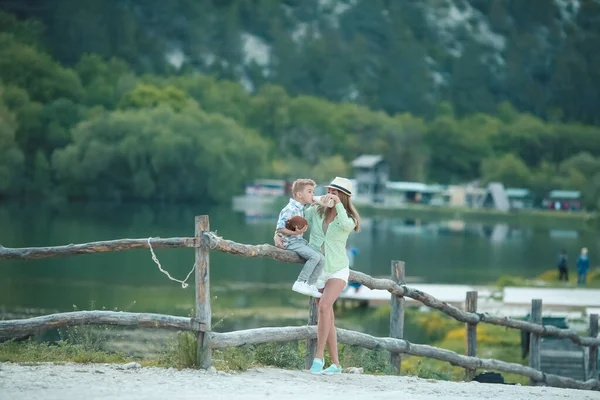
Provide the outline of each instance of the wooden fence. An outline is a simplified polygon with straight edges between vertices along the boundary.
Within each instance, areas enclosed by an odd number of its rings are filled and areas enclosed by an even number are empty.
[[[465,311],[439,300],[428,294],[405,285],[404,262],[392,261],[392,279],[378,279],[357,271],[350,271],[350,280],[358,282],[371,289],[387,290],[391,293],[390,338],[380,338],[353,331],[338,329],[339,343],[364,347],[368,349],[382,348],[391,352],[391,363],[399,371],[401,367],[401,354],[432,358],[465,368],[465,379],[471,379],[478,369],[495,370],[529,377],[532,383],[565,388],[600,390],[598,375],[598,318],[596,314],[590,316],[590,330],[588,338],[580,336],[573,330],[541,325],[542,300],[532,300],[532,322],[491,315],[477,312],[477,292],[467,292]],[[211,350],[250,344],[307,340],[307,367],[313,357],[315,349],[317,313],[316,302],[311,298],[309,304],[309,320],[307,326],[258,328],[222,333],[212,331],[210,300],[210,251],[215,250],[245,257],[264,257],[290,263],[304,263],[294,252],[279,249],[270,245],[246,245],[223,239],[210,231],[209,217],[204,215],[195,217],[195,236],[191,238],[124,239],[53,247],[25,248],[7,248],[0,245],[0,259],[36,259],[60,256],[149,248],[150,241],[153,248],[170,248],[191,247],[195,249],[195,316],[190,318],[158,314],[103,311],[86,311],[61,313],[25,319],[0,321],[0,339],[22,338],[47,329],[83,324],[162,328],[190,331],[197,335],[198,355],[197,365],[202,368],[211,366]],[[430,346],[411,343],[403,339],[404,313],[404,297],[412,298],[427,306],[438,310],[466,324],[466,355],[461,355],[451,351]],[[480,322],[517,329],[530,333],[529,366],[489,359],[477,358],[477,326]],[[542,335],[568,339],[580,345],[589,347],[588,380],[582,381],[540,372],[539,342]]]

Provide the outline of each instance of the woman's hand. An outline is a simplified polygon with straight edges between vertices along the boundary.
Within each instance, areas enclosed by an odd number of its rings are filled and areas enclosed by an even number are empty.
[[[326,194],[323,198],[323,203],[326,204],[329,200],[333,200],[335,204],[337,204],[341,202],[341,201],[338,196],[330,193],[331,194]]]

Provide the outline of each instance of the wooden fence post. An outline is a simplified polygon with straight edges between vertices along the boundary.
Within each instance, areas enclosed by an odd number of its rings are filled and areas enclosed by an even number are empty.
[[[205,215],[195,216],[195,236],[201,238],[201,246],[195,248],[195,280],[196,286],[195,317],[200,329],[197,333],[197,367],[206,369],[211,366],[211,350],[209,346],[209,334],[211,330],[210,278],[209,259],[209,253],[210,249],[206,244],[202,237],[204,232],[210,232],[209,216]]]
[[[540,347],[540,335],[538,334],[530,333],[529,354],[529,367],[537,370],[541,370]],[[542,299],[532,299],[531,314],[530,316],[532,324],[533,323],[542,325]],[[530,379],[530,384],[534,386],[537,382],[534,379]]]
[[[313,339],[308,339],[306,351],[305,362],[306,369],[310,369],[313,361],[316,350],[317,344],[317,338]],[[308,325],[316,325],[318,321],[318,311],[317,302],[316,298],[310,297],[309,300],[309,310]]]
[[[477,324],[472,324],[466,323],[466,355],[472,357],[476,357],[477,351]],[[470,312],[477,312],[477,307],[478,291],[470,291],[466,293],[465,311]],[[465,381],[471,381],[474,377],[477,370],[467,368],[465,371]]]
[[[588,379],[599,379],[598,362],[598,345],[594,346],[590,346],[588,354],[589,354],[588,367]],[[598,314],[590,314],[589,323],[590,323],[589,330],[589,336],[596,338],[599,332],[599,319]]]
[[[404,325],[405,303],[404,297],[391,294],[390,325],[390,337],[401,339],[403,338]],[[403,285],[406,283],[405,278],[405,263],[402,261],[394,261],[391,262],[391,268],[392,280],[399,285]],[[390,359],[391,366],[399,373],[401,370],[401,357],[399,353],[391,352]]]

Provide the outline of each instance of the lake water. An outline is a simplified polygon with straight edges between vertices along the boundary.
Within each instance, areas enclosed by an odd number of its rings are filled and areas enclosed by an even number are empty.
[[[560,227],[548,228],[467,222],[459,220],[369,216],[364,218],[361,232],[350,235],[349,244],[360,249],[353,268],[374,276],[389,276],[391,259],[406,261],[406,272],[409,279],[433,283],[486,284],[506,274],[532,277],[554,267],[558,250],[565,248],[573,261],[582,246],[588,246],[593,261],[600,248],[597,232]],[[186,290],[162,274],[152,260],[148,249],[28,261],[0,261],[0,312],[6,318],[19,313],[46,313],[91,308],[166,313],[188,316],[193,307],[194,295],[193,283]],[[231,211],[228,207],[209,207],[198,205],[140,205],[80,204],[52,207],[0,203],[0,244],[7,247],[51,246],[122,238],[175,237],[194,236],[194,215],[209,214],[211,229],[227,239],[250,244],[271,243],[276,216],[249,216]],[[211,292],[215,323],[221,321],[221,329],[238,329],[270,324],[269,317],[293,321],[302,318],[308,299],[289,290],[301,267],[297,264],[286,264],[264,259],[247,259],[213,251],[211,255]],[[176,277],[182,280],[193,266],[194,250],[183,248],[155,250],[163,267]]]

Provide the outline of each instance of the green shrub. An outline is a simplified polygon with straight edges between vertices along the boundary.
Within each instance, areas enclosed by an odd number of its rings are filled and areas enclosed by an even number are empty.
[[[195,335],[190,332],[178,332],[176,338],[169,342],[168,347],[166,352],[160,360],[160,364],[166,366],[171,366],[177,368],[189,368],[196,367],[197,363],[197,340]]]
[[[524,277],[517,277],[513,276],[503,275],[495,282],[495,285],[500,288],[509,287],[519,287],[526,286],[527,283]]]
[[[299,351],[299,347],[297,342],[292,342],[290,343],[268,343],[257,346],[255,350],[255,359],[258,364],[290,369],[303,369],[305,364],[304,353]]]
[[[60,341],[53,345],[46,343],[39,343],[33,340],[21,341],[23,342],[11,341],[0,343],[0,362],[36,363],[43,362],[72,362],[115,363],[121,363],[131,361],[130,358],[118,353],[109,353],[101,351],[87,349],[80,345],[72,345],[64,341]]]
[[[101,351],[106,350],[106,344],[111,333],[112,327],[104,326],[77,325],[75,326],[71,326],[58,330],[61,340],[73,345],[77,345],[87,350],[97,350]]]
[[[343,367],[362,367],[365,373],[390,374],[394,374],[395,372],[390,363],[390,352],[379,348],[372,350],[365,349],[360,347],[343,345],[340,345],[340,362]]]
[[[402,363],[402,374],[405,375],[417,376],[424,379],[432,379],[450,381],[448,380],[453,380],[455,374],[452,370],[457,369],[459,374],[462,374],[464,370],[456,367],[451,367],[449,364],[440,362],[436,360],[422,359],[411,357]]]
[[[248,345],[238,347],[219,350],[215,350],[213,357],[214,364],[217,369],[235,371],[246,371],[255,363],[254,346]]]

